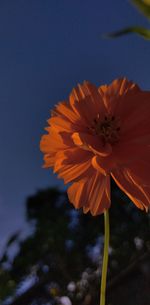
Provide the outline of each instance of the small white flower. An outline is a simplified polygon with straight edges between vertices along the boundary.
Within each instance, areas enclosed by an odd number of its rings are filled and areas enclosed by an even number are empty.
[[[76,285],[73,281],[69,283],[67,287],[68,291],[70,292],[74,292],[76,289]]]
[[[67,296],[63,296],[59,298],[60,304],[63,305],[72,305],[72,303],[68,297]]]

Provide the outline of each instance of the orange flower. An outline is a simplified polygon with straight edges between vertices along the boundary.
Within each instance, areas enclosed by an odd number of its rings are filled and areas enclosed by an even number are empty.
[[[71,93],[68,101],[59,103],[52,112],[52,116],[48,121],[49,126],[45,129],[49,132],[41,138],[40,149],[44,153],[45,167],[53,167],[54,172],[57,172],[59,177],[64,179],[64,183],[72,183],[68,190],[68,196],[70,201],[77,209],[82,207],[85,213],[90,211],[92,215],[100,214],[110,207],[110,176],[114,179],[117,184],[128,196],[138,208],[147,210],[150,205],[150,92],[141,91],[138,86],[124,78],[115,80],[109,86],[105,85],[98,88],[92,84],[86,81],[81,85],[79,84]]]

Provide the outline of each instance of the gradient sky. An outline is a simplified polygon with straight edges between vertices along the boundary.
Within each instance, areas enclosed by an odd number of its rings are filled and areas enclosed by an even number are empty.
[[[86,79],[98,85],[111,82],[114,78],[125,76],[138,83],[144,89],[150,89],[149,65],[150,51],[150,43],[141,39],[140,37],[131,35],[114,40],[102,39],[102,34],[116,30],[129,25],[141,25],[148,26],[147,22],[143,16],[139,13],[126,0],[111,0],[105,1],[94,0],[0,0],[0,7],[0,127],[0,228],[1,236],[0,247],[8,235],[17,229],[22,229],[25,225],[24,216],[26,196],[34,194],[39,189],[54,185],[64,186],[50,171],[42,169],[42,155],[39,150],[39,142],[51,108],[59,101],[65,99],[76,84]]]

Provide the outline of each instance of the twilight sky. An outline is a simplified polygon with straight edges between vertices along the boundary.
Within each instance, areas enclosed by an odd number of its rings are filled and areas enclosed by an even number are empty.
[[[98,85],[111,82],[114,78],[125,76],[138,83],[144,89],[150,89],[150,82],[149,73],[150,43],[136,36],[127,36],[114,40],[103,39],[102,34],[116,30],[129,25],[141,25],[148,26],[145,18],[141,15],[126,0],[111,0],[105,1],[94,0],[0,0],[0,7],[0,136],[0,229],[1,235],[0,248],[6,239],[14,230],[25,228],[24,212],[25,208],[25,201],[27,196],[33,194],[39,189],[55,185],[63,187],[63,183],[59,180],[49,171],[42,169],[42,155],[39,150],[39,142],[48,118],[50,109],[59,101],[65,99],[76,84],[86,79]]]

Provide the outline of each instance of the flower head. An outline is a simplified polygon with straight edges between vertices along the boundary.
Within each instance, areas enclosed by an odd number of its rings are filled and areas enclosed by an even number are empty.
[[[147,210],[150,205],[150,92],[141,91],[138,86],[124,78],[115,80],[109,86],[105,85],[98,88],[87,81],[73,89],[69,97],[68,101],[60,102],[52,112],[51,117],[48,121],[49,126],[46,129],[48,133],[42,137],[40,145],[41,151],[44,153],[45,167],[53,167],[54,172],[58,173],[59,177],[64,179],[64,183],[71,183],[68,189],[68,196],[70,201],[77,208],[82,208],[85,213],[90,211],[93,216],[101,213],[110,207],[110,177],[112,177],[120,188],[125,192],[138,208]]]

